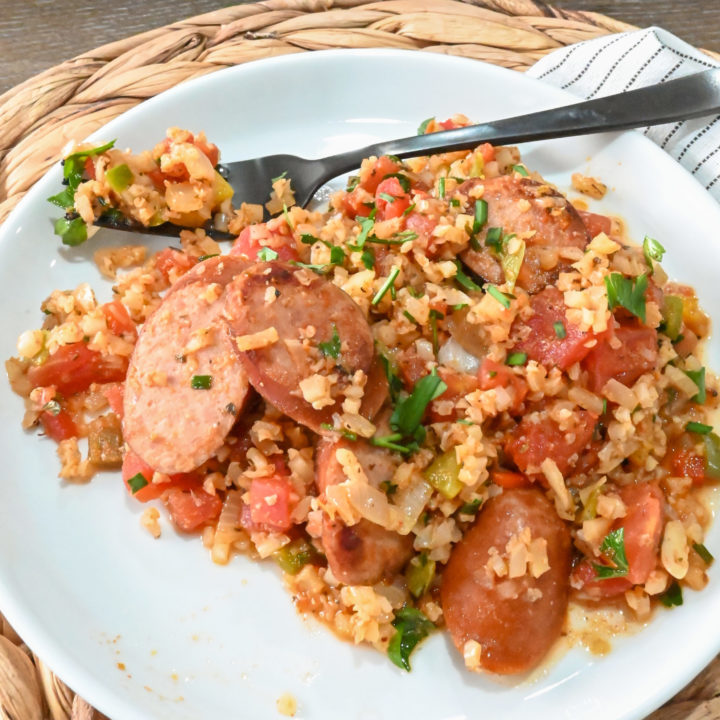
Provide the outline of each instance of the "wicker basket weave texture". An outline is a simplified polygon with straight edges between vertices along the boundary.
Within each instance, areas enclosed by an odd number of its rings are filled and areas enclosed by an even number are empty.
[[[558,9],[536,0],[284,0],[268,1],[227,7],[99,47],[41,73],[0,96],[0,223],[28,190],[60,158],[62,149],[69,140],[79,141],[126,110],[186,80],[228,67],[272,56],[323,49],[389,47],[459,55],[522,71],[556,48],[599,36],[635,28],[598,13]],[[26,646],[0,614],[0,720],[99,720],[104,717],[71,691]],[[654,720],[709,720],[720,716],[720,663],[717,659],[690,685],[650,718]]]

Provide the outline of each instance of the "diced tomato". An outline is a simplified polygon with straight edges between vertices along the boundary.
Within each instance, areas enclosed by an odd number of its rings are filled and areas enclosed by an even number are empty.
[[[297,496],[287,475],[277,474],[271,477],[253,479],[249,490],[250,500],[249,504],[252,523],[279,532],[286,532],[292,525],[291,513],[297,501]]]
[[[491,481],[497,485],[506,489],[529,487],[531,486],[531,482],[528,477],[520,473],[514,472],[500,468],[498,468],[491,471],[490,476]]]
[[[575,587],[581,586],[581,591],[582,595],[590,599],[597,600],[614,597],[622,594],[632,587],[632,583],[626,577],[622,577],[602,579],[597,579],[597,573],[591,561],[584,559],[575,567],[572,573],[571,585]]]
[[[102,388],[102,392],[109,404],[112,411],[118,418],[122,419],[124,414],[124,383],[122,382],[104,384]]]
[[[606,598],[621,594],[632,586],[645,583],[657,564],[661,536],[663,525],[663,493],[657,486],[647,483],[622,487],[619,494],[627,509],[625,517],[615,520],[611,530],[623,529],[624,546],[628,569],[627,574],[618,578],[596,579],[597,573],[589,561],[585,560],[578,565],[573,574],[575,582],[583,582],[583,593],[594,599]]]
[[[57,442],[78,436],[78,432],[74,421],[71,415],[65,409],[62,409],[56,414],[46,411],[42,412],[39,417],[40,422],[46,435]]]
[[[690,447],[684,447],[679,443],[673,443],[667,452],[666,457],[673,475],[680,477],[690,477],[695,485],[701,485],[705,480],[705,458],[697,454]]]
[[[524,341],[518,344],[517,350],[527,353],[529,358],[549,367],[556,365],[563,370],[582,360],[591,350],[585,345],[594,337],[592,333],[581,331],[578,327],[567,320],[565,313],[566,308],[563,295],[557,288],[551,286],[532,296],[531,305],[533,313],[527,321],[515,321],[530,328],[530,332]]]
[[[479,149],[485,163],[487,163],[495,159],[495,148],[489,143],[484,143],[479,146]]]
[[[387,156],[382,156],[377,159],[372,167],[364,168],[361,172],[359,187],[374,195],[379,185],[387,175],[399,172],[400,166],[398,163]]]
[[[183,274],[192,268],[196,264],[197,260],[184,252],[173,249],[175,248],[168,247],[158,253],[155,259],[156,267],[169,283],[171,280],[170,274],[174,271],[174,275],[179,276]]]
[[[159,192],[164,193],[165,189],[165,182],[168,178],[158,167],[146,173],[147,177],[149,177],[155,188]]]
[[[624,527],[624,543],[629,568],[627,578],[633,584],[641,584],[646,581],[650,573],[656,566],[660,541],[663,525],[663,505],[664,499],[662,491],[655,485],[645,483],[623,487],[620,491],[620,496],[627,508],[626,516],[616,521],[614,528]]]
[[[58,392],[65,396],[87,390],[92,383],[102,383],[124,381],[127,372],[128,362],[127,357],[104,355],[96,351],[88,349],[85,343],[78,342],[59,347],[42,365],[31,367],[28,372],[28,379],[33,387],[55,385]]]
[[[184,490],[177,488],[171,488],[165,498],[165,503],[176,526],[183,532],[191,532],[210,522],[218,517],[222,509],[222,501],[218,496],[210,494],[201,489],[191,490]]]
[[[270,229],[266,223],[254,224],[243,229],[233,244],[230,254],[235,255],[244,255],[252,260],[256,260],[258,252],[264,247],[268,247],[278,253],[278,260],[285,261],[298,260],[298,255],[293,237]]]
[[[394,177],[388,177],[381,181],[376,189],[375,200],[379,221],[402,217],[404,213],[410,205],[410,195],[404,191],[398,178]],[[393,198],[391,201],[387,198]]]
[[[529,467],[539,467],[546,458],[552,459],[564,476],[576,463],[579,455],[591,441],[598,416],[584,410],[575,412],[576,420],[570,431],[562,431],[556,422],[548,418],[540,422],[534,422],[526,415],[507,438],[504,445],[505,452],[521,472],[527,473]]]
[[[359,186],[343,196],[342,203],[342,207],[345,214],[348,218],[353,219],[360,217],[368,217],[372,208],[373,196]]]
[[[101,309],[105,316],[108,327],[114,335],[119,336],[127,332],[135,337],[137,336],[137,329],[128,312],[124,304],[118,300],[114,300],[101,306]]]
[[[611,332],[619,342],[619,347],[613,347],[609,338],[602,340],[588,353],[583,362],[583,366],[589,372],[589,388],[599,393],[609,379],[613,378],[629,387],[643,374],[654,368],[657,356],[657,330],[642,326],[627,325],[616,328]]]
[[[610,234],[612,223],[611,219],[607,216],[585,211],[578,211],[581,218],[591,238],[595,237],[601,233]]]
[[[480,389],[485,390],[500,387],[511,389],[514,395],[514,400],[511,410],[518,410],[527,395],[528,387],[524,379],[514,374],[510,368],[485,357],[478,372],[478,376],[480,383]]]
[[[440,414],[438,407],[438,403],[442,403],[448,401],[455,403],[468,394],[478,389],[479,385],[479,381],[474,375],[458,372],[446,367],[440,367],[437,372],[441,378],[447,385],[447,389],[431,404],[429,413],[430,419],[434,422],[438,422],[463,416],[464,412],[455,408],[451,414]],[[422,374],[427,376],[427,370]]]
[[[197,473],[184,473],[168,476],[167,482],[159,483],[152,482],[155,473],[154,469],[143,460],[132,450],[128,450],[123,459],[122,470],[122,478],[128,492],[132,497],[143,503],[161,497],[164,492],[173,489],[184,491],[202,491],[202,477]],[[140,473],[148,484],[134,492],[128,481],[136,475]]]
[[[407,230],[415,232],[420,240],[427,247],[427,255],[432,258],[436,255],[438,249],[434,241],[435,239],[432,234],[438,223],[438,218],[433,216],[426,215],[412,210],[407,216],[405,225]]]
[[[197,148],[207,156],[214,168],[218,164],[219,158],[219,151],[216,145],[208,142],[205,138],[199,138],[195,137],[192,142]]]
[[[96,180],[95,166],[92,157],[87,157],[84,164],[84,174],[88,179],[92,180]]]

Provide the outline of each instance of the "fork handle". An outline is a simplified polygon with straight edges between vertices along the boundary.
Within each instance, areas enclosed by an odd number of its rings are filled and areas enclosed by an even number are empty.
[[[328,163],[337,162],[333,169],[334,175],[356,169],[364,158],[370,156],[392,155],[402,158],[424,155],[431,151],[450,151],[470,149],[483,142],[492,142],[496,144],[517,143],[628,129],[660,124],[708,115],[720,112],[720,69],[713,69],[674,80],[618,94],[529,114],[456,129],[379,143],[326,159]]]

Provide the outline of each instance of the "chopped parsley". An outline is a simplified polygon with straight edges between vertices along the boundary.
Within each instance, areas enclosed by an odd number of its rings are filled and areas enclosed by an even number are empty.
[[[418,324],[418,322],[410,312],[406,310],[403,310],[403,315],[411,322],[415,324]]]
[[[288,171],[286,170],[276,177],[271,179],[271,182],[274,183],[282,179],[286,178]]]
[[[355,221],[360,224],[361,230],[356,240],[356,244],[354,247],[359,250],[363,248],[366,241],[370,233],[374,226],[374,217],[366,217],[358,216]]]
[[[311,245],[317,242],[321,242],[320,238],[308,233],[302,233],[301,236],[301,243]]]
[[[389,194],[389,193],[382,192],[377,196],[390,203],[394,203],[397,199],[398,198],[394,196]]]
[[[346,192],[350,193],[358,186],[360,181],[360,177],[356,175],[348,177],[348,182],[346,186]]]
[[[517,164],[512,166],[512,170],[517,173],[525,177],[526,177],[530,176],[527,170],[524,166],[520,164]]]
[[[193,375],[191,379],[191,388],[194,389],[205,390],[209,390],[212,386],[212,375]]]
[[[372,300],[370,305],[376,306],[381,301],[384,296],[394,285],[395,280],[399,274],[400,268],[395,266]]]
[[[398,489],[398,485],[388,480],[384,480],[386,481],[381,482],[379,486],[382,491],[389,497],[393,495]]]
[[[492,248],[499,254],[502,248],[503,235],[503,231],[502,227],[490,227],[487,231],[485,241],[485,245]]]
[[[565,339],[567,335],[565,326],[562,321],[558,321],[553,324],[553,328],[558,339]]]
[[[127,482],[133,494],[135,494],[144,487],[148,485],[148,481],[147,480],[142,473],[139,472],[127,480]]]
[[[335,324],[333,323],[332,327],[333,329],[333,333],[331,339],[326,342],[321,342],[317,344],[320,351],[324,356],[336,359],[339,357],[341,346],[341,341]]]
[[[621,306],[640,319],[644,324],[646,320],[646,303],[645,294],[648,284],[647,274],[643,274],[634,279],[628,278],[619,273],[612,273],[604,278],[607,291],[609,309],[612,310],[616,307]]]
[[[660,262],[662,259],[666,250],[658,241],[646,235],[643,242],[643,253],[649,269],[649,273],[653,274],[654,270],[653,261]]]
[[[444,199],[446,192],[446,179],[444,176],[439,179],[438,188],[438,194],[439,198]]]
[[[220,255],[220,253],[212,253],[210,254],[205,254],[198,257],[198,262],[203,262],[211,258],[216,257]]]
[[[626,576],[629,568],[625,550],[624,535],[624,528],[621,527],[610,532],[604,539],[600,547],[600,551],[604,554],[607,559],[612,562],[614,566],[601,565],[593,563],[598,579],[606,579]]]
[[[411,671],[409,660],[410,655],[414,649],[436,626],[419,610],[412,607],[406,606],[396,611],[392,624],[396,628],[396,632],[391,639],[388,648],[388,655],[391,661],[400,668]]]
[[[660,602],[666,607],[681,606],[683,603],[683,596],[681,587],[677,581],[673,580],[667,590],[659,596]]]
[[[419,126],[417,130],[417,135],[423,135],[427,133],[427,128],[435,119],[433,116],[424,120]]]
[[[257,258],[263,262],[268,262],[278,259],[278,253],[274,250],[268,247],[262,247],[257,253]]]
[[[361,257],[361,261],[366,269],[374,269],[375,259],[374,254],[370,248],[367,248],[362,251]]]

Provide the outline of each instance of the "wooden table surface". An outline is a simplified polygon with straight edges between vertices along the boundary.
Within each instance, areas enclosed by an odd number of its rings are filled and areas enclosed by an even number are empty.
[[[0,0],[0,56],[4,61],[4,69],[0,76],[0,93],[28,78],[73,56],[111,41],[222,7],[228,4],[212,0],[145,0],[137,3],[130,0]],[[658,25],[666,28],[693,45],[720,51],[720,0],[554,0],[554,6],[569,9],[593,10],[639,26]]]

